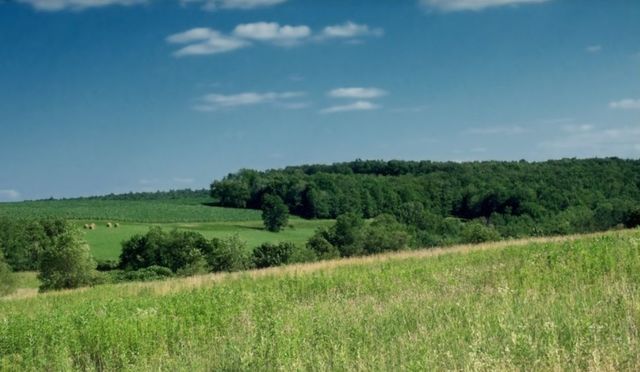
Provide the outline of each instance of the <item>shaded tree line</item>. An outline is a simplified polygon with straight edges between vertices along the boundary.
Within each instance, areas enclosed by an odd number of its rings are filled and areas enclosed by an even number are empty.
[[[357,161],[327,165],[306,165],[263,171],[243,169],[211,184],[210,193],[222,206],[263,209],[266,201],[278,197],[292,213],[307,218],[335,218],[348,212],[366,218],[373,218],[381,214],[390,214],[404,224],[418,236],[422,244],[440,244],[444,242],[460,240],[466,223],[473,223],[471,227],[479,231],[481,224],[492,228],[502,237],[560,234],[604,230],[620,225],[635,226],[633,215],[640,205],[640,161],[614,158],[599,159],[567,159],[539,162],[516,161],[508,162],[494,161],[461,163],[420,161]]]

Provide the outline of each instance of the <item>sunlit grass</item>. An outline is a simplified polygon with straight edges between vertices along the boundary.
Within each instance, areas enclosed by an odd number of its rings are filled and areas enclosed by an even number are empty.
[[[484,370],[639,370],[640,354],[638,327],[640,323],[640,234],[637,230],[578,237],[532,240],[409,252],[300,265],[234,274],[218,274],[151,283],[131,283],[41,295],[31,298],[0,301],[0,364],[5,369],[56,370],[78,369],[101,370],[302,370],[392,370],[399,369],[422,370],[447,369]]]

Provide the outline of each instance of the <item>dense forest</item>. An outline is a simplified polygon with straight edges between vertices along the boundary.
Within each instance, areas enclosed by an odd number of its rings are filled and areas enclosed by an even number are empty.
[[[280,197],[292,213],[307,218],[335,218],[346,213],[354,213],[365,218],[372,218],[382,214],[390,214],[413,229],[417,236],[420,244],[441,244],[459,237],[468,222],[494,230],[503,237],[560,234],[601,230],[623,225],[634,225],[640,204],[640,161],[614,158],[598,159],[568,159],[540,162],[515,161],[511,162],[494,161],[465,163],[420,161],[357,161],[327,165],[304,165],[260,172],[243,169],[211,184],[211,194],[222,206],[261,209],[265,195]]]

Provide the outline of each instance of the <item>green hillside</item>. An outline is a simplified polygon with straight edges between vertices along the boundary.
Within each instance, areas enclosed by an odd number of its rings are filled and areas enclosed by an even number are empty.
[[[515,241],[437,250],[409,251],[397,254],[331,261],[235,274],[218,274],[159,282],[101,286],[90,289],[31,296],[23,294],[0,302],[0,368],[7,370],[291,370],[432,370],[436,369],[487,370],[638,370],[640,366],[640,231],[630,230],[591,236]]]

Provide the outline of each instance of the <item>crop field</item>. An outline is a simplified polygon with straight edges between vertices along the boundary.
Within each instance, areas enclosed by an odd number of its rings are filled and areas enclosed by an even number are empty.
[[[330,220],[306,220],[294,217],[290,218],[288,227],[278,233],[270,232],[264,229],[262,222],[258,216],[258,220],[248,221],[224,222],[161,223],[157,224],[145,223],[135,223],[125,222],[116,228],[108,228],[105,221],[96,224],[96,230],[84,230],[85,239],[89,244],[94,258],[101,260],[117,260],[120,254],[122,241],[126,240],[135,234],[145,234],[151,226],[159,226],[166,230],[177,229],[194,231],[200,233],[207,238],[217,237],[222,238],[236,234],[247,243],[247,248],[251,249],[265,242],[277,243],[284,241],[304,245],[318,227],[328,226],[334,221]],[[81,225],[92,222],[92,220],[76,221]]]
[[[640,230],[631,230],[594,235],[517,241],[417,251],[290,266],[233,274],[216,274],[157,282],[111,285],[0,301],[0,368],[7,370],[259,370],[394,370],[399,368],[413,370],[640,370]]]
[[[109,220],[125,222],[142,222],[159,223],[182,222],[211,222],[234,221],[249,221],[260,220],[261,212],[256,210],[215,207],[207,205],[212,200],[208,198],[185,198],[187,199],[163,200],[101,200],[85,199],[32,201],[9,203],[0,203],[0,217],[4,216],[20,218],[58,217],[73,220]]]

